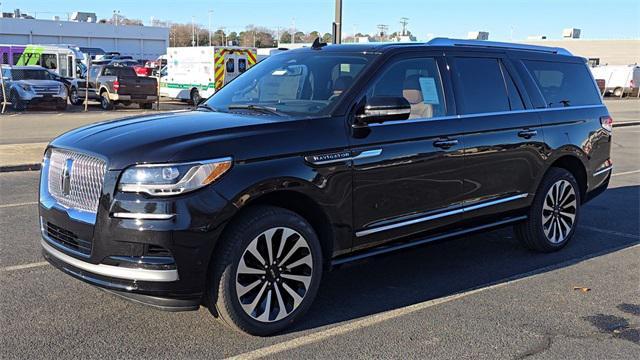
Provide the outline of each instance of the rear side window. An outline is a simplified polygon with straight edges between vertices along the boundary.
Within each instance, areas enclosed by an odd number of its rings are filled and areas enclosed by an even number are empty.
[[[494,58],[461,58],[454,58],[454,69],[453,78],[457,95],[456,99],[461,105],[463,114],[485,113],[492,112],[509,111],[510,107],[509,98],[506,89],[499,60]]]
[[[106,76],[116,76],[120,77],[127,76],[137,76],[134,69],[133,68],[125,67],[106,67],[103,74]]]
[[[550,107],[559,107],[589,105],[596,105],[601,104],[600,95],[585,64],[524,60],[523,62],[539,88],[549,108]]]

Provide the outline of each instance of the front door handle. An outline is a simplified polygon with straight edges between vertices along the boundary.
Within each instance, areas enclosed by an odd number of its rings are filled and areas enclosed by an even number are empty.
[[[458,140],[454,139],[440,139],[433,142],[433,146],[444,149],[448,149],[453,146],[458,144]]]
[[[519,132],[518,131],[518,136],[527,139],[529,139],[537,135],[537,130],[524,130]]]

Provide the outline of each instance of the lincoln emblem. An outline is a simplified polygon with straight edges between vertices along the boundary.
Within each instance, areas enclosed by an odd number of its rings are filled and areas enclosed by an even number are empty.
[[[61,181],[61,187],[62,193],[66,196],[70,195],[71,187],[71,176],[73,164],[73,159],[67,159],[64,164],[64,167],[62,172]]]

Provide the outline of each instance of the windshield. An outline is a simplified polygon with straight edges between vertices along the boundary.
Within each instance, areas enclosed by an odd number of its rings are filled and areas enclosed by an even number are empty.
[[[257,111],[268,107],[274,113],[298,116],[316,116],[329,114],[342,94],[350,88],[356,78],[375,55],[366,55],[359,53],[337,53],[317,51],[292,51],[271,56],[259,63],[214,94],[205,104],[212,108],[221,111],[244,109],[243,111]]]
[[[47,70],[33,69],[11,69],[12,80],[53,80],[52,76]]]

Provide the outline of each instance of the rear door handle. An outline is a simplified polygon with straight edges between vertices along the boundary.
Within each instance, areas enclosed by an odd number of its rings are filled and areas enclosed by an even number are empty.
[[[537,135],[537,130],[524,130],[519,132],[518,131],[518,136],[527,139],[529,139]]]
[[[433,142],[433,146],[444,149],[448,149],[453,146],[458,144],[458,140],[454,139],[441,139]]]

